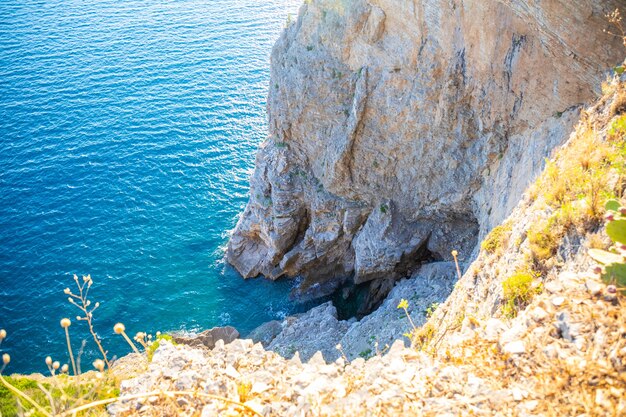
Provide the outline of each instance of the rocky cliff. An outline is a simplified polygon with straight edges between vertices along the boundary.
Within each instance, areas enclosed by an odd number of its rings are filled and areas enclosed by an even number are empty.
[[[608,196],[626,196],[626,73],[621,80],[605,86],[605,95],[596,105],[584,111],[577,128],[504,223],[492,231],[482,243],[480,252],[461,280],[451,284],[449,263],[441,262],[421,267],[417,279],[399,281],[381,308],[359,322],[338,322],[330,304],[323,305],[292,321],[287,320],[270,345],[278,354],[250,340],[218,341],[211,350],[161,342],[147,371],[122,383],[120,399],[108,411],[118,416],[202,415],[313,416],[385,416],[408,415],[433,416],[626,416],[626,294],[601,280],[589,255],[589,248],[607,248],[611,243],[603,229],[604,201]],[[426,297],[449,292],[446,303],[425,311],[431,318],[422,326]],[[381,341],[361,358],[353,353],[370,335]],[[407,332],[414,344],[410,349],[397,339]],[[406,306],[412,322],[397,305]],[[449,286],[425,289],[449,281]]]
[[[427,260],[449,260],[450,249],[457,249],[466,261],[476,255],[476,242],[510,213],[528,184],[542,168],[552,149],[565,141],[578,115],[579,105],[592,99],[607,69],[618,62],[623,53],[619,38],[603,32],[610,27],[604,14],[624,5],[623,1],[435,0],[310,0],[301,7],[297,20],[288,26],[275,45],[271,58],[271,80],[268,101],[269,137],[259,148],[251,181],[250,198],[228,245],[227,260],[245,277],[304,277],[297,290],[300,297],[319,296],[332,292],[347,281],[369,284],[370,306],[381,300],[398,278],[406,275]]]

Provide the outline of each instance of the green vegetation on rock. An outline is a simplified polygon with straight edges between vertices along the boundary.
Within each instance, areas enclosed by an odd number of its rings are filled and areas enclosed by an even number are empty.
[[[512,224],[510,222],[506,222],[501,225],[494,227],[481,244],[481,249],[482,249],[489,253],[499,253],[505,244],[509,237],[512,228]]]
[[[503,294],[503,311],[504,315],[510,318],[515,317],[518,311],[522,309],[531,301],[534,294],[540,291],[540,287],[533,285],[535,277],[531,273],[525,272],[517,272],[502,282]]]

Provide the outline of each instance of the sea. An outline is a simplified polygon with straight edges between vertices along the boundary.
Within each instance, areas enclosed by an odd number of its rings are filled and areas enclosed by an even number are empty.
[[[65,335],[59,320],[70,317],[69,335],[75,356],[85,340],[80,366],[87,371],[98,354],[85,321],[76,319],[82,312],[69,302],[64,290],[78,291],[73,276],[90,275],[93,281],[88,294],[93,312],[93,327],[110,357],[126,355],[131,349],[112,329],[120,321],[131,339],[138,332],[196,332],[216,326],[234,325],[243,335],[265,321],[279,319],[307,308],[289,300],[292,281],[245,280],[223,260],[228,237],[245,205],[256,149],[267,136],[266,98],[268,89],[271,48],[288,21],[296,16],[302,0],[1,0],[0,5],[0,327],[8,332],[0,347],[0,353],[10,353],[11,361],[3,373],[47,372],[45,356],[68,364]]]

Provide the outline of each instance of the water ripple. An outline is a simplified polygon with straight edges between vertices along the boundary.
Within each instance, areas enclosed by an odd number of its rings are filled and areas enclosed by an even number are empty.
[[[260,323],[299,309],[287,302],[288,283],[243,280],[221,260],[228,230],[233,228],[247,196],[248,181],[256,147],[266,137],[265,100],[269,78],[269,52],[289,13],[295,13],[301,0],[93,0],[2,0],[0,6],[0,326],[10,333],[1,348],[13,354],[9,372],[43,371],[45,355],[67,361],[59,319],[76,315],[65,300],[62,290],[72,284],[71,274],[91,274],[95,280],[92,295],[103,304],[96,316],[96,327],[113,355],[127,352],[110,330],[115,322],[124,321],[129,332],[205,328],[230,322],[245,332]],[[71,327],[75,340],[89,337],[80,322]],[[92,346],[84,359],[95,353]]]

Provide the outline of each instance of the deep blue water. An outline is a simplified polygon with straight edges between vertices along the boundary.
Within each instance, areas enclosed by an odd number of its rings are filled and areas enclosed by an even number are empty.
[[[0,348],[13,356],[7,372],[43,371],[45,355],[67,363],[64,335],[58,320],[72,317],[71,335],[76,349],[83,338],[88,340],[84,362],[90,363],[95,349],[87,334],[85,324],[74,320],[78,311],[68,303],[62,289],[73,286],[72,274],[92,274],[92,299],[102,304],[94,314],[94,324],[106,348],[118,356],[129,351],[111,330],[116,321],[124,322],[131,337],[138,331],[197,330],[230,323],[245,333],[259,324],[297,310],[287,297],[291,284],[254,280],[245,281],[222,261],[227,238],[245,204],[255,149],[267,134],[265,103],[269,78],[269,53],[289,14],[296,13],[300,0],[1,0],[0,5],[0,326],[10,334]]]

